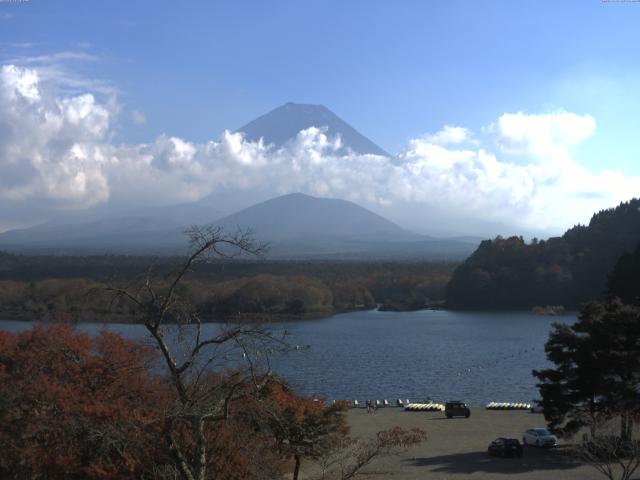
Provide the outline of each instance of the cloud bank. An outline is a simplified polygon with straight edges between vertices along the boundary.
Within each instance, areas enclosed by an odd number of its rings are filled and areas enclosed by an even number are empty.
[[[0,71],[0,202],[0,227],[17,223],[9,212],[19,212],[21,219],[42,219],[56,209],[86,209],[98,205],[160,205],[197,200],[216,192],[239,196],[258,190],[269,196],[299,191],[315,195],[348,199],[380,211],[409,213],[416,225],[429,220],[429,212],[445,211],[452,224],[458,219],[474,217],[534,229],[562,229],[589,218],[593,212],[640,194],[640,177],[628,177],[617,171],[590,172],[573,159],[570,150],[596,132],[596,120],[590,116],[561,111],[541,114],[506,113],[483,129],[484,142],[478,141],[477,134],[463,127],[447,125],[440,131],[410,141],[405,150],[395,158],[340,152],[340,139],[329,137],[321,127],[305,129],[282,148],[245,140],[240,133],[224,132],[219,140],[199,144],[170,135],[161,135],[149,144],[117,144],[112,140],[120,108],[111,101],[100,102],[94,93],[74,94],[56,87],[55,82],[43,80],[36,69],[5,65]]]

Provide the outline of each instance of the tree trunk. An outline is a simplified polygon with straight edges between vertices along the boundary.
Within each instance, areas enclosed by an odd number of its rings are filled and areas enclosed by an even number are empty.
[[[595,440],[597,433],[597,428],[596,407],[595,400],[592,396],[589,403],[589,411],[591,419],[589,429],[590,427],[591,440]]]
[[[183,480],[196,480],[191,470],[185,457],[179,447],[174,440],[172,433],[169,429],[166,429],[165,434],[166,439],[171,453],[173,457],[176,462],[177,469],[180,475]]]
[[[629,415],[623,414],[621,416],[621,431],[620,435],[622,441],[630,441],[632,436],[633,422],[632,418]]]
[[[206,476],[207,455],[205,431],[205,423],[203,418],[198,418],[194,420],[195,428],[196,426],[197,443],[196,476],[197,480],[205,480]]]
[[[300,469],[301,459],[300,455],[296,454],[295,456],[294,454],[295,465],[293,473],[293,480],[298,480],[299,473]]]

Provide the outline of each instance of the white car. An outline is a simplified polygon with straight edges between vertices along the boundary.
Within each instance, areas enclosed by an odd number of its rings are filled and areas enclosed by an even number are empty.
[[[557,437],[551,433],[548,429],[544,428],[533,428],[524,432],[522,439],[522,443],[525,445],[531,445],[539,447],[551,447],[556,446],[557,442]]]

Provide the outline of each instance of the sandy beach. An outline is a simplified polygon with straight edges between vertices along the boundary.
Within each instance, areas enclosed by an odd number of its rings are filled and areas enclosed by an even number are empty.
[[[429,479],[439,480],[470,479],[486,480],[500,478],[535,480],[566,479],[585,480],[604,478],[594,468],[574,462],[563,454],[568,445],[561,441],[558,447],[553,449],[541,449],[525,446],[523,458],[499,458],[488,456],[487,451],[488,444],[497,437],[506,436],[521,439],[523,432],[528,428],[545,426],[544,416],[526,411],[489,411],[479,407],[473,407],[470,419],[461,418],[447,419],[441,412],[406,412],[399,408],[383,408],[370,415],[363,409],[352,409],[347,416],[354,436],[365,436],[397,425],[405,428],[418,427],[427,430],[428,440],[421,445],[402,455],[378,459],[364,471],[360,478]]]

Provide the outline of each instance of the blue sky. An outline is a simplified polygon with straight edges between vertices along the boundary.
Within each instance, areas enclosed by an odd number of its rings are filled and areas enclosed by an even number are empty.
[[[163,133],[197,143],[218,139],[223,129],[234,129],[286,101],[324,104],[389,152],[405,151],[410,140],[436,132],[446,125],[466,127],[479,139],[485,139],[488,126],[505,113],[543,114],[564,111],[595,118],[595,131],[570,149],[574,159],[590,171],[619,170],[626,176],[640,175],[636,134],[640,104],[639,46],[640,3],[591,0],[561,1],[328,1],[96,2],[34,0],[20,3],[0,3],[0,61],[19,64],[19,60],[42,56],[41,68],[55,66],[54,72],[75,77],[74,89],[92,89],[98,98],[116,92],[120,113],[110,128],[111,142],[149,143]],[[139,122],[131,120],[135,109]]]
[[[640,4],[604,2],[594,0],[518,2],[508,1],[318,1],[314,2],[254,1],[178,2],[46,2],[37,0],[18,4],[0,4],[0,12],[13,16],[1,23],[0,36],[5,54],[41,54],[84,49],[100,56],[100,62],[77,67],[117,86],[127,107],[142,109],[149,123],[123,135],[128,140],[148,140],[165,131],[201,142],[216,136],[225,128],[233,129],[286,101],[325,104],[389,151],[399,152],[409,138],[439,129],[445,123],[477,129],[504,113],[513,111],[538,112],[559,109],[594,115],[599,127],[579,156],[594,169],[614,165],[630,173],[640,173],[635,142],[636,116],[640,109],[640,65],[637,48],[640,43]],[[10,44],[35,43],[27,52],[16,52]]]

